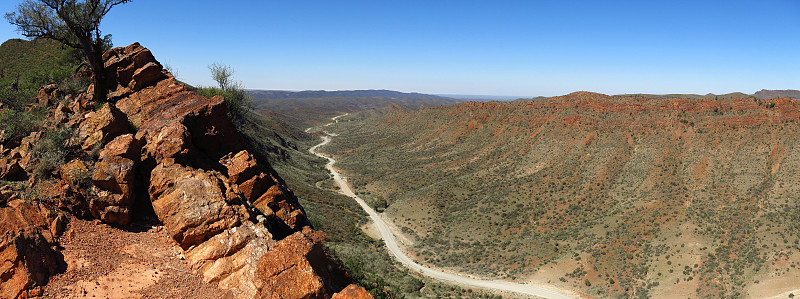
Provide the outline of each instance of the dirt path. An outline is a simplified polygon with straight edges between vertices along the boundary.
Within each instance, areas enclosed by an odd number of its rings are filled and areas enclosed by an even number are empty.
[[[508,292],[531,296],[547,298],[578,298],[578,295],[568,290],[560,289],[554,286],[525,284],[499,280],[487,280],[468,277],[464,275],[449,273],[429,268],[419,264],[408,257],[400,248],[396,238],[382,217],[357,196],[342,177],[340,173],[336,171],[333,165],[336,161],[332,158],[317,152],[318,148],[327,144],[331,141],[331,137],[335,135],[325,132],[327,136],[323,136],[323,141],[309,149],[311,153],[328,160],[326,167],[332,174],[335,182],[340,188],[341,193],[354,199],[370,217],[390,253],[401,263],[407,267],[425,276],[438,280],[469,288],[478,288]],[[341,116],[333,117],[334,123]]]

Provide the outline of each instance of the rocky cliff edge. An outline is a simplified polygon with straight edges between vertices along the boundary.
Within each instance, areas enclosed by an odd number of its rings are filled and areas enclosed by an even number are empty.
[[[33,149],[47,132],[34,132],[26,137],[0,141],[0,179],[20,182],[24,187],[15,189],[5,185],[0,191],[0,225],[4,232],[0,244],[0,298],[33,297],[41,294],[38,287],[47,284],[49,276],[67,270],[58,242],[71,218],[93,219],[123,229],[141,215],[153,214],[182,251],[182,255],[202,280],[239,298],[372,298],[363,289],[354,285],[346,272],[332,262],[321,245],[326,236],[310,227],[304,211],[289,188],[265,160],[252,152],[230,120],[222,97],[205,98],[196,94],[166,71],[149,50],[137,44],[113,49],[103,54],[109,86],[108,103],[96,103],[90,98],[92,88],[77,95],[68,94],[52,84],[39,90],[38,104],[50,108],[46,129],[69,128],[75,132],[65,146],[76,149],[70,160],[51,173],[53,179],[36,179],[32,176],[37,158]],[[24,194],[26,190],[39,190],[31,197]]]

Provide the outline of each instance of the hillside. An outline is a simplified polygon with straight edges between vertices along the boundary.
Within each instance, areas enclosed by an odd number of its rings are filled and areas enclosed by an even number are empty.
[[[371,116],[351,115],[330,130],[339,134],[325,151],[332,152],[357,193],[388,216],[407,240],[411,254],[428,265],[490,277],[554,283],[600,297],[763,297],[785,295],[800,288],[800,228],[793,222],[798,219],[800,167],[800,102],[785,98],[762,100],[751,98],[656,99],[633,96],[612,96],[581,92],[547,99],[509,102],[472,103]]]
[[[396,105],[405,109],[418,109],[422,107],[447,106],[457,104],[463,101],[438,96],[415,93],[405,93],[383,90],[360,90],[358,91],[304,91],[298,92],[276,91],[251,91],[247,92],[253,97],[253,106],[255,110],[267,115],[275,116],[295,125],[304,128],[324,124],[331,118],[341,114],[380,108],[392,105]]]
[[[59,43],[51,40],[43,39],[37,39],[29,41],[17,39],[12,39],[0,44],[0,103],[19,109],[35,96],[37,91],[41,86],[52,83],[60,83],[75,73],[80,62],[75,51],[64,47]],[[84,88],[89,84],[81,80],[64,81],[61,88],[73,91]]]

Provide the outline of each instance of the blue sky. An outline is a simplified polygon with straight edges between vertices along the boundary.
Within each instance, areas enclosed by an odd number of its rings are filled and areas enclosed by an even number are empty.
[[[744,1],[398,1],[279,1],[136,0],[116,8],[104,19],[101,30],[113,34],[115,45],[122,46],[137,41],[152,50],[158,60],[174,69],[178,78],[191,84],[211,86],[207,65],[216,62],[230,65],[236,70],[235,77],[247,87],[256,89],[317,90],[386,89],[410,92],[528,96],[549,96],[584,90],[609,94],[630,93],[725,93],[737,91],[752,93],[761,89],[800,89],[800,1],[788,0]],[[0,39],[19,37],[13,27],[2,21]],[[21,0],[2,0],[1,12],[11,12]]]

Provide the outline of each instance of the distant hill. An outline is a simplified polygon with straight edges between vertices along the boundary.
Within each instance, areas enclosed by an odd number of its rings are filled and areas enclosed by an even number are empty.
[[[800,90],[770,90],[762,89],[754,94],[755,97],[759,99],[764,99],[779,98],[786,97],[794,99],[800,99]]]
[[[247,92],[253,97],[253,108],[263,114],[276,116],[300,128],[308,127],[328,122],[330,118],[341,114],[381,108],[393,105],[406,109],[414,110],[424,107],[447,106],[458,104],[464,101],[439,96],[416,93],[407,93],[385,90],[324,91],[302,91],[298,92],[269,90],[252,90]]]
[[[438,94],[438,96],[448,97],[451,98],[468,101],[511,101],[523,98],[530,98],[523,96],[509,96],[487,95],[474,95],[452,94]]]
[[[642,97],[650,99],[691,99],[695,100],[706,99],[725,99],[744,98],[752,96],[750,95],[739,92],[735,92],[731,93],[725,94],[716,95],[718,94],[709,93],[704,95],[694,94],[622,94],[617,96],[626,97]]]
[[[441,96],[417,93],[409,93],[387,90],[356,90],[334,91],[315,90],[299,91],[263,90],[251,90],[247,92],[255,99],[276,99],[299,98],[321,98],[340,97],[359,98],[368,97],[391,98],[395,98],[418,99],[422,98],[429,99],[449,99],[451,98]]]

